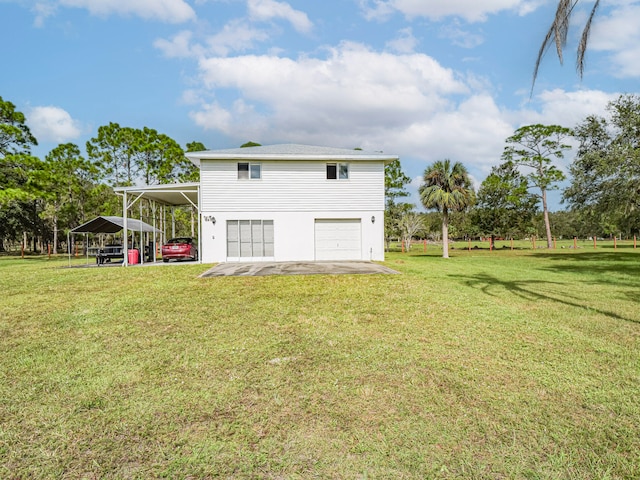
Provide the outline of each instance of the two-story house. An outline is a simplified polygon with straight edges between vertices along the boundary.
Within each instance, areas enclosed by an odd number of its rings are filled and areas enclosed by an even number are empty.
[[[290,144],[187,153],[187,157],[200,168],[201,259],[204,263],[238,261],[384,260],[384,165],[398,157],[380,153]]]

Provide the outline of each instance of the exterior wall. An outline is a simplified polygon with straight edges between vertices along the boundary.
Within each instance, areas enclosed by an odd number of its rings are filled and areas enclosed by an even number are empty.
[[[220,161],[202,160],[200,173],[201,191],[201,211],[205,212],[222,210],[238,212],[255,211],[271,212],[298,211],[316,211],[327,210],[331,211],[384,210],[384,165],[382,161],[363,161],[349,162],[349,180],[326,180],[326,164],[330,161],[270,161],[256,162],[262,164],[262,178],[258,180],[237,180],[237,161]]]
[[[272,161],[252,162],[262,164],[261,180],[237,180],[237,161],[201,160],[201,169],[201,256],[204,264],[237,260],[227,258],[227,220],[274,220],[274,257],[264,258],[251,257],[249,261],[315,261],[315,219],[360,219],[361,225],[362,260],[384,261],[384,163],[380,161],[349,161],[349,180],[326,180],[326,164],[336,162],[326,161]]]
[[[266,212],[262,211],[236,212],[204,211],[202,226],[202,262],[207,263],[213,263],[237,260],[227,258],[227,220],[274,220],[274,257],[264,258],[254,257],[246,260],[257,261],[315,261],[315,219],[360,219],[361,225],[362,260],[384,261],[384,210],[341,212],[326,211],[304,212],[297,211],[285,212]],[[216,221],[215,226],[211,220],[205,220],[210,217],[215,217]],[[375,222],[370,221],[373,215]]]

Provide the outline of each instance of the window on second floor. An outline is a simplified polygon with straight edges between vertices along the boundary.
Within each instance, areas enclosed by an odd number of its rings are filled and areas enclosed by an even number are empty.
[[[250,163],[237,163],[238,179],[244,180],[253,179],[261,179],[261,164],[257,163]]]
[[[345,163],[328,163],[326,166],[326,178],[333,180],[337,179],[340,180],[344,180],[349,179],[349,164]]]

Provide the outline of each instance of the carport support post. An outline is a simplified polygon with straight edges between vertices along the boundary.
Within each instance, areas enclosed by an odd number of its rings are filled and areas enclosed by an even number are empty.
[[[172,232],[172,238],[175,238],[176,235],[175,230],[175,208],[173,205],[171,208]]]
[[[165,242],[166,244],[166,210],[165,205],[161,205],[161,243],[163,246]]]
[[[143,215],[142,206],[142,199],[139,203],[139,216],[140,220],[139,243],[139,263],[142,264],[144,263],[144,240],[142,228]]]
[[[150,247],[150,256],[153,260],[154,263],[156,260],[157,239],[156,228],[156,204],[155,200],[152,204],[153,226],[153,254]]]
[[[123,252],[124,256],[123,261],[123,266],[128,266],[128,227],[127,208],[128,204],[127,197],[127,193],[126,188],[123,192],[123,248],[124,246]]]
[[[198,205],[197,208],[197,218],[198,226],[197,224],[198,232],[198,262],[202,264],[202,235],[201,212],[201,204],[202,206],[200,185],[198,185],[197,190]]]

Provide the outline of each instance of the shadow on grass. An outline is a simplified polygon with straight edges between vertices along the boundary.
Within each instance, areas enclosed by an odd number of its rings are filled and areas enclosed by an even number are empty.
[[[582,274],[592,276],[599,273],[598,279],[589,283],[603,283],[613,285],[635,287],[640,288],[640,254],[628,252],[610,251],[606,252],[578,252],[560,255],[554,254],[537,253],[536,257],[551,260],[553,264],[543,267],[544,270],[556,272]]]
[[[512,281],[502,280],[494,276],[487,274],[479,274],[472,277],[459,276],[455,276],[456,279],[461,280],[469,287],[479,289],[484,293],[490,296],[496,297],[500,296],[499,291],[504,290],[514,295],[527,300],[543,300],[556,302],[564,305],[596,312],[614,319],[622,320],[640,324],[640,320],[625,317],[613,312],[591,307],[579,302],[580,298],[566,294],[561,294],[559,286],[565,286],[565,283],[543,281],[541,280],[518,280]],[[553,287],[555,294],[540,292],[537,286],[546,286]]]

